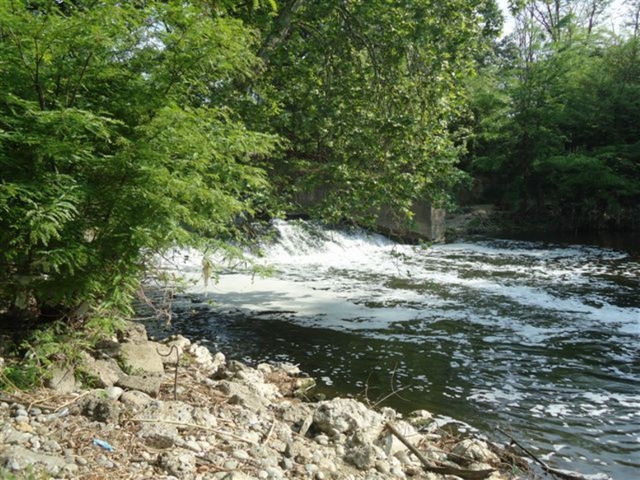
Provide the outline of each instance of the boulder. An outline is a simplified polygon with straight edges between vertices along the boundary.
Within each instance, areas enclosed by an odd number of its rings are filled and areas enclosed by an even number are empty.
[[[393,455],[401,451],[407,450],[407,447],[394,435],[385,429],[384,435],[375,443],[383,449],[386,455]],[[398,432],[402,435],[413,445],[417,445],[424,437],[410,424],[404,421],[395,421],[394,426]]]
[[[373,468],[378,459],[378,451],[372,444],[364,444],[363,445],[359,445],[349,450],[345,456],[345,460],[362,470]]]
[[[145,343],[125,343],[121,345],[119,356],[124,370],[134,375],[138,375],[144,373],[159,375],[164,375],[164,368],[161,356],[158,352],[159,349],[164,348],[164,346],[154,342],[147,342]]]
[[[35,465],[42,465],[51,475],[56,475],[63,471],[67,465],[66,460],[61,457],[33,451],[21,446],[14,445],[4,449],[0,453],[0,464],[7,467],[12,470],[17,471],[25,469],[30,466]]]
[[[50,376],[45,383],[48,388],[60,393],[70,393],[74,391],[78,388],[78,384],[75,378],[75,369],[71,366],[54,366],[51,371]]]
[[[159,454],[157,462],[157,466],[168,474],[180,478],[190,478],[196,472],[196,460],[194,454],[182,451],[180,452],[166,452]]]
[[[147,405],[137,416],[137,418],[160,423],[165,422],[169,422],[173,424],[197,425],[209,428],[216,427],[217,423],[216,417],[205,408],[193,406],[187,403],[176,401],[167,401],[163,402],[157,401]]]
[[[104,423],[117,425],[119,422],[120,414],[122,409],[119,403],[115,400],[107,398],[102,398],[97,395],[90,395],[82,399],[82,400],[79,404],[82,414],[96,421]]]
[[[336,398],[331,400],[320,402],[314,412],[313,419],[315,427],[331,436],[335,435],[336,432],[348,435],[358,432],[360,437],[371,443],[379,436],[384,427],[385,420],[382,415],[369,409],[361,403],[352,399]]]
[[[496,454],[492,452],[485,442],[477,439],[465,439],[454,446],[452,453],[476,462],[484,463],[492,465],[497,465],[501,462]]]
[[[132,409],[137,410],[141,409],[145,407],[149,404],[155,401],[151,396],[143,392],[136,390],[130,390],[132,391],[127,391],[122,394],[119,399],[120,402],[127,407]]]
[[[97,383],[95,386],[106,388],[111,387],[117,383],[118,379],[124,374],[115,360],[111,358],[101,359],[97,360],[87,355],[83,360],[80,366],[81,369],[95,379]]]
[[[118,379],[117,386],[121,387],[128,390],[136,390],[147,394],[154,398],[158,396],[162,381],[162,377],[158,375],[123,375]]]
[[[203,369],[213,374],[224,367],[226,362],[225,356],[220,352],[216,353],[214,357],[211,353],[208,348],[197,344],[192,344],[189,348],[189,352],[193,357],[194,361]]]
[[[164,365],[177,365],[181,357],[191,344],[191,341],[181,335],[174,335],[162,343],[164,344],[158,348],[162,361]]]
[[[223,393],[229,397],[228,403],[236,405],[240,405],[254,412],[258,412],[265,411],[270,402],[265,398],[257,394],[247,386],[239,383],[227,381],[221,381],[218,385],[218,389]]]
[[[159,423],[142,423],[140,430],[137,432],[137,436],[143,440],[146,446],[156,449],[166,449],[171,448],[182,442],[182,439],[179,434],[176,426]]]
[[[123,342],[138,344],[145,344],[148,340],[148,335],[145,327],[142,323],[127,322],[123,330],[119,334],[118,341]]]

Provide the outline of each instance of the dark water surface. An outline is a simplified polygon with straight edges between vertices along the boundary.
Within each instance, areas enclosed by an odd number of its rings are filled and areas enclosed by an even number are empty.
[[[181,304],[173,329],[191,337],[204,339],[227,355],[253,364],[262,361],[292,361],[318,380],[319,390],[332,394],[364,396],[404,412],[422,408],[463,421],[504,442],[494,427],[506,428],[552,465],[588,474],[602,472],[622,480],[640,478],[640,238],[631,235],[607,238],[580,238],[474,239],[428,248],[405,247],[362,232],[337,232],[311,226],[281,223],[279,241],[267,248],[265,260],[279,271],[272,279],[226,273],[213,288],[195,287],[197,302]]]

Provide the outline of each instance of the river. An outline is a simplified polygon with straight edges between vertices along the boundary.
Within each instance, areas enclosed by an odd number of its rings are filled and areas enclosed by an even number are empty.
[[[606,473],[618,480],[640,478],[640,251],[637,237],[610,246],[577,244],[573,238],[519,239],[473,238],[435,246],[406,246],[359,230],[332,230],[306,223],[275,222],[276,239],[264,247],[264,256],[256,261],[273,266],[277,273],[268,278],[228,270],[206,288],[201,282],[190,287],[190,300],[176,303],[175,331],[200,339],[231,357],[253,364],[262,361],[285,361],[295,363],[318,381],[318,390],[327,394],[350,395],[405,412],[425,408],[443,417],[452,417],[482,431],[496,441],[506,441],[494,428],[502,426],[553,466],[587,474]],[[179,258],[184,272],[197,277],[200,259],[192,252]]]

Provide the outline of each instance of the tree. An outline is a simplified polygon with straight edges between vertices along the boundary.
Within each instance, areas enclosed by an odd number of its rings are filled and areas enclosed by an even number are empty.
[[[278,111],[270,122],[273,129],[288,140],[284,154],[273,163],[278,184],[283,193],[295,199],[317,193],[317,213],[329,219],[372,219],[384,204],[408,215],[412,200],[425,197],[441,202],[461,175],[456,166],[464,145],[464,135],[456,126],[459,118],[465,114],[462,80],[473,72],[475,55],[496,31],[497,11],[494,1],[474,2],[463,0],[449,2],[415,1],[364,1],[328,2],[292,0],[284,4],[280,14],[263,32],[261,55],[269,64],[260,82],[252,85],[264,97],[277,99]]]
[[[50,308],[73,319],[99,308],[125,307],[136,286],[147,256],[172,246],[233,237],[238,217],[262,208],[268,196],[268,184],[261,160],[274,149],[276,137],[250,130],[228,100],[247,93],[233,91],[235,80],[251,77],[259,62],[254,53],[256,37],[238,21],[223,15],[206,14],[198,2],[154,1],[139,2],[42,0],[37,2],[0,2],[0,274],[0,312],[40,313]]]
[[[538,212],[547,211],[571,228],[588,228],[621,227],[634,224],[633,209],[640,192],[639,150],[640,134],[637,127],[640,113],[638,99],[637,44],[633,37],[622,39],[602,31],[594,31],[594,18],[581,24],[571,17],[566,23],[552,21],[554,12],[594,12],[595,4],[603,7],[607,2],[584,2],[529,2],[520,6],[516,31],[501,51],[509,53],[483,72],[484,78],[503,80],[491,91],[474,85],[472,98],[479,132],[470,164],[477,174],[493,174],[507,185],[500,200],[520,212],[534,205]],[[549,7],[549,20],[540,20],[544,6]],[[557,27],[553,36],[547,27],[553,23]],[[490,102],[486,98],[502,100]]]

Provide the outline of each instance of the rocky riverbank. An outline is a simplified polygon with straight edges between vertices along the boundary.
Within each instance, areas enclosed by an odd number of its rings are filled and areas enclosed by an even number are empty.
[[[59,370],[49,389],[31,392],[0,392],[0,474],[1,478],[148,479],[362,479],[515,478],[517,458],[506,450],[476,438],[459,439],[442,430],[427,411],[416,412],[404,420],[393,409],[374,410],[353,399],[338,398],[312,403],[303,397],[314,382],[292,365],[263,365],[252,368],[235,361],[226,361],[222,353],[213,354],[206,348],[178,335],[159,342],[150,341],[141,325],[131,324],[122,338],[102,342],[80,368],[81,376],[96,388],[80,390],[74,379],[78,372]]]

